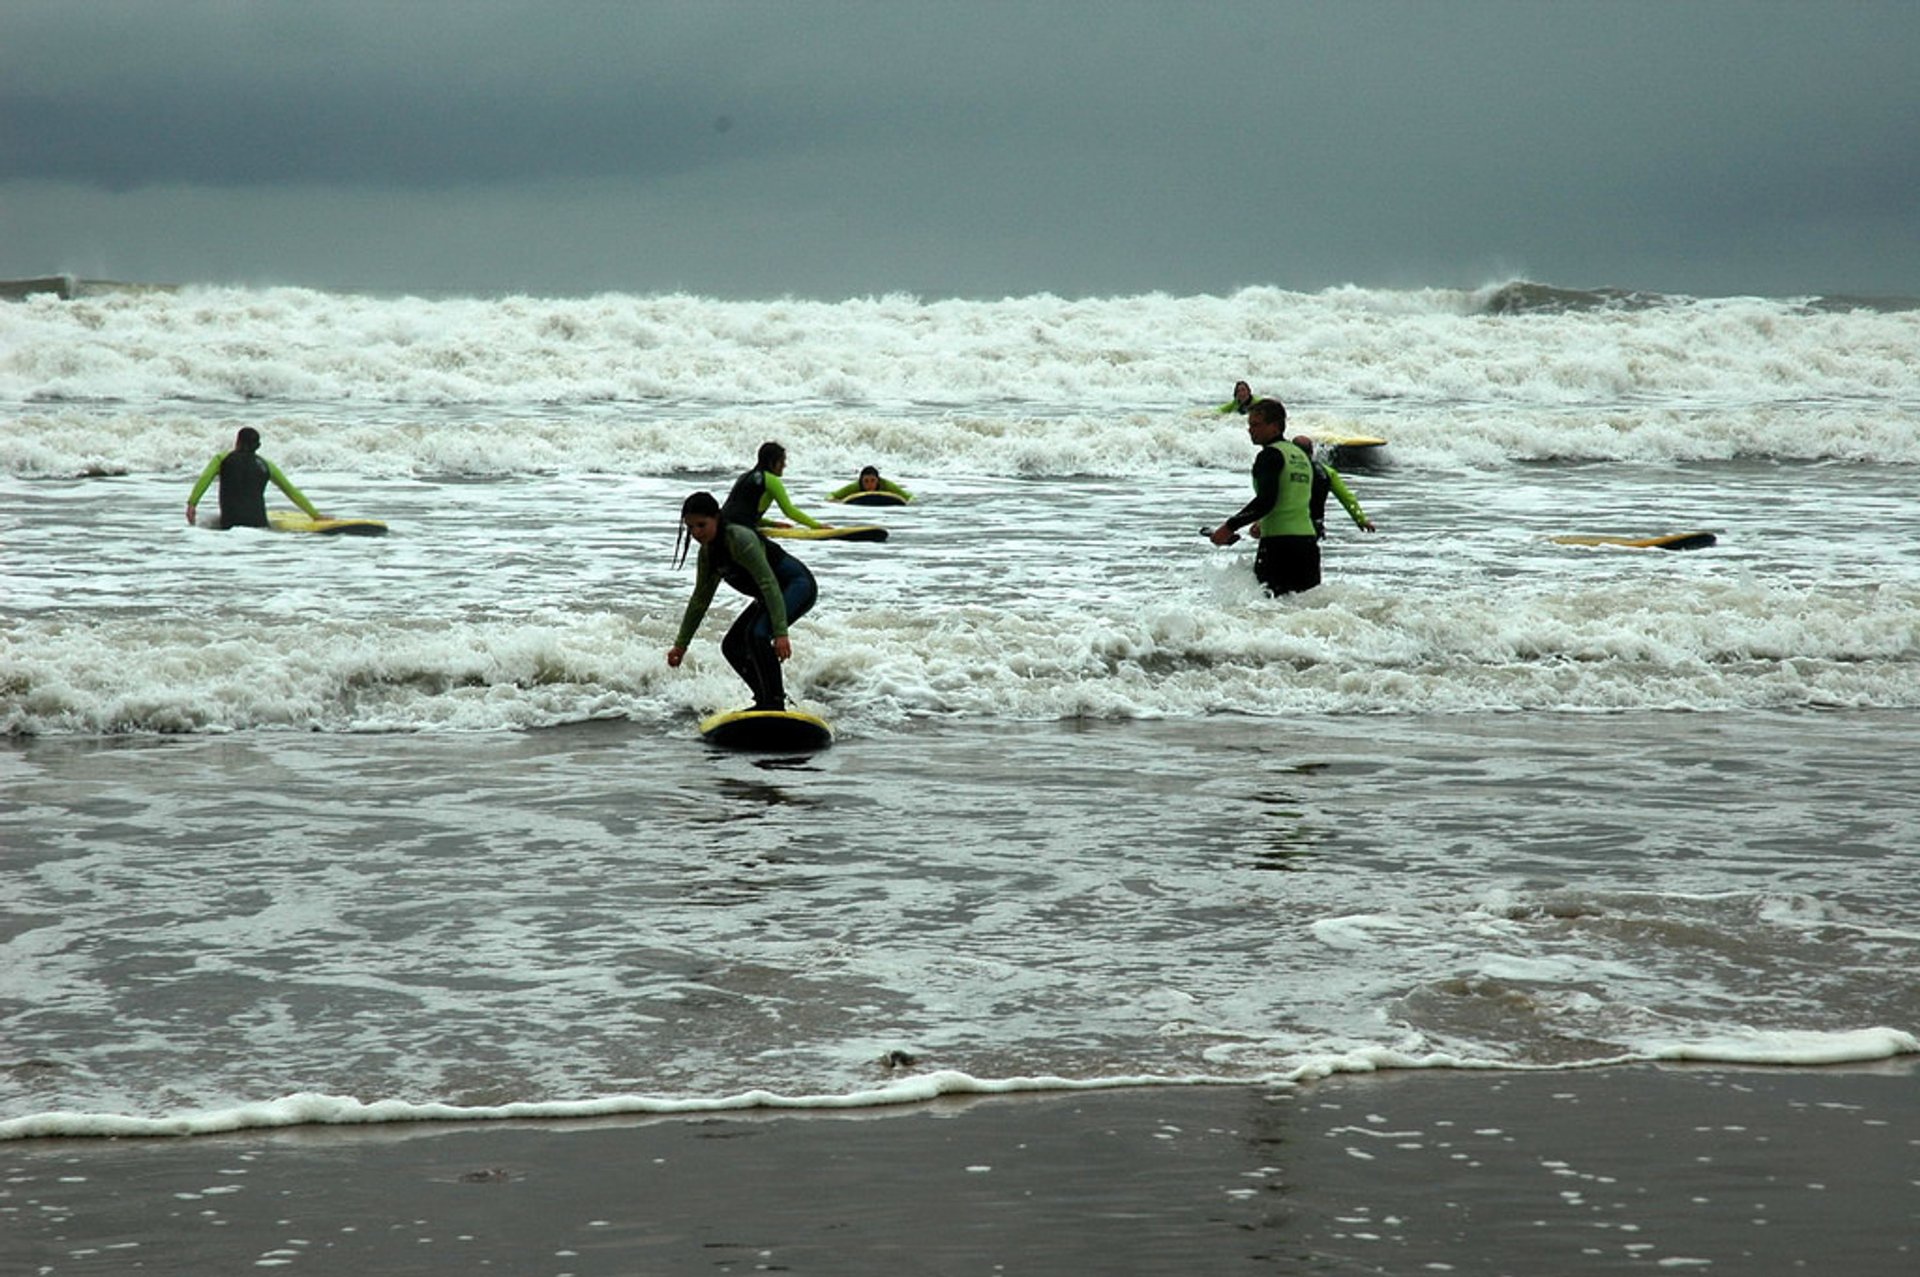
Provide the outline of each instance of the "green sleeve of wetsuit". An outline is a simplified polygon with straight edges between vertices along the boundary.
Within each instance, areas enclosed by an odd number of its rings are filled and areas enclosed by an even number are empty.
[[[710,567],[708,551],[704,547],[700,550],[696,563],[696,580],[694,590],[684,611],[680,627],[673,646],[683,649],[689,645],[711,602],[719,581],[719,575]]]
[[[899,485],[882,477],[879,482],[881,487],[899,497],[904,501],[911,501],[913,498],[911,493]]]
[[[1236,531],[1243,527],[1259,523],[1277,505],[1284,462],[1276,451],[1269,447],[1258,453],[1251,471],[1255,495],[1241,510],[1227,520],[1228,529]]]
[[[852,494],[859,489],[860,485],[857,479],[836,489],[829,494],[828,500],[839,501]]]
[[[777,638],[787,635],[788,622],[783,591],[766,555],[761,537],[750,529],[730,526],[726,529],[734,561],[749,572],[759,590],[760,598],[768,613],[772,635]]]
[[[1235,411],[1238,405],[1235,401],[1230,401],[1225,404],[1221,405],[1216,411],[1218,415],[1225,415]]]
[[[1357,499],[1344,482],[1338,473],[1330,466],[1324,467],[1329,480],[1330,489],[1357,526],[1364,527],[1367,519]]]
[[[270,479],[290,500],[311,518],[317,519],[321,518],[320,512],[313,505],[286,477],[273,462],[262,458],[266,465]]]
[[[196,506],[216,477],[227,454],[223,452],[215,455],[199,476],[187,500],[188,506]]]
[[[823,526],[816,520],[794,507],[779,476],[769,472],[764,475],[765,487],[765,494],[777,502],[783,513],[796,522],[810,528],[819,528]]]

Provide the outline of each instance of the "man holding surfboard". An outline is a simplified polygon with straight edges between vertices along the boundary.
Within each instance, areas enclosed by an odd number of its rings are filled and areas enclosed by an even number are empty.
[[[1255,577],[1274,595],[1307,591],[1320,584],[1320,553],[1310,510],[1313,470],[1307,455],[1285,438],[1286,412],[1282,402],[1267,397],[1252,404],[1247,412],[1248,435],[1259,451],[1252,466],[1253,500],[1208,534],[1213,544],[1224,546],[1239,540],[1239,528],[1255,524],[1259,530],[1259,543],[1254,566]]]
[[[759,534],[751,522],[744,525],[730,520],[710,492],[692,492],[682,506],[682,540],[676,565],[683,564],[688,543],[697,544],[696,582],[666,663],[678,669],[721,580],[753,600],[734,622],[721,643],[723,655],[753,693],[753,710],[778,712],[786,709],[781,663],[791,656],[788,625],[807,613],[817,599],[817,586],[811,573],[802,562]]]
[[[263,495],[270,481],[308,516],[317,521],[325,518],[271,461],[259,455],[260,435],[254,427],[242,427],[238,432],[233,450],[215,455],[198,477],[186,504],[186,521],[195,525],[198,502],[217,477],[220,528],[271,526]]]
[[[820,529],[826,526],[796,508],[792,503],[782,481],[786,458],[784,446],[774,441],[766,441],[759,447],[755,468],[738,477],[721,509],[724,516],[730,522],[748,528],[758,527],[770,505],[776,502],[787,517],[808,528]]]

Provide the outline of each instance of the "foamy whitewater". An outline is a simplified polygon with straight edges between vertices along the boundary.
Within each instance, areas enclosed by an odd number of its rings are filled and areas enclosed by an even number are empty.
[[[0,307],[0,1134],[185,1133],[277,1124],[897,1102],[965,1090],[1282,1080],[1377,1067],[1569,1068],[1635,1058],[1824,1063],[1920,1051],[1920,888],[1909,868],[1920,839],[1920,311],[1831,300],[1630,296],[1515,284],[1477,291],[1247,290],[1229,297],[724,303],[690,296],[423,300],[279,290],[89,288]],[[680,671],[663,662],[692,578],[670,562],[680,499],[727,485],[765,438],[785,442],[796,501],[827,522],[886,524],[889,542],[799,544],[822,585],[820,606],[795,628],[789,694],[836,724],[837,746],[805,760],[713,753],[696,738],[696,718],[744,699],[717,646],[739,598],[723,596]],[[1322,589],[1277,601],[1254,588],[1247,546],[1215,550],[1198,535],[1248,499],[1244,420],[1212,412],[1240,376],[1289,403],[1296,432],[1386,438],[1346,470],[1378,534],[1331,510]],[[204,531],[182,517],[194,476],[243,427],[325,513],[387,520],[382,540]],[[918,496],[898,510],[836,507],[824,496],[870,462]],[[1553,537],[1701,531],[1719,542],[1693,552],[1571,547]]]

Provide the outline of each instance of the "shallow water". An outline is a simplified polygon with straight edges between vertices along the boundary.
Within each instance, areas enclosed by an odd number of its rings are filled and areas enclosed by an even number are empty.
[[[466,304],[227,293],[146,298],[119,309],[12,308],[0,477],[0,842],[10,889],[0,904],[0,1133],[182,1129],[516,1108],[548,1115],[725,1103],[762,1092],[824,1105],[997,1087],[1271,1078],[1417,1064],[1567,1065],[1625,1058],[1870,1059],[1920,1048],[1912,982],[1920,899],[1898,870],[1920,842],[1910,760],[1920,732],[1920,476],[1912,395],[1888,373],[1915,344],[1911,315],[1823,315],[1763,301],[1501,320],[1428,297],[1266,297],[1322,342],[1259,338],[1253,363],[1300,355],[1299,428],[1385,435],[1387,450],[1348,475],[1381,531],[1365,536],[1333,511],[1321,590],[1279,601],[1255,590],[1248,548],[1212,549],[1197,534],[1246,500],[1244,428],[1204,410],[1212,385],[1174,387],[1163,320],[1180,313],[1187,367],[1248,367],[1248,331],[1230,310],[1190,298],[932,307],[721,308],[714,331],[761,361],[751,405],[701,399],[674,342],[595,344],[626,302]],[[805,543],[823,597],[795,631],[789,690],[840,731],[835,748],[804,760],[713,754],[693,734],[698,716],[743,698],[717,651],[725,599],[679,672],[663,662],[691,576],[671,567],[674,511],[690,488],[720,488],[768,434],[787,442],[793,493],[816,516],[887,525],[887,544]],[[191,477],[243,422],[324,511],[387,519],[385,539],[332,539],[188,528],[181,513]],[[493,333],[504,362],[547,370],[522,382],[454,378],[434,332],[456,320]],[[900,510],[836,510],[820,496],[869,459],[920,495]],[[1696,553],[1567,548],[1551,537],[1706,529],[1719,543]],[[1429,380],[1424,396],[1374,395],[1368,368]],[[367,325],[386,334],[374,364],[341,363]]]

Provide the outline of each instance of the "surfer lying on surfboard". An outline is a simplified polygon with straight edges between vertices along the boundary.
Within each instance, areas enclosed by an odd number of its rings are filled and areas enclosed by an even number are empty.
[[[220,518],[216,526],[223,529],[243,526],[263,528],[270,526],[264,495],[269,480],[314,521],[326,519],[271,461],[259,455],[260,435],[254,427],[241,427],[231,451],[216,454],[199,475],[186,504],[186,522],[195,525],[198,503],[217,477]]]
[[[902,502],[912,501],[912,494],[897,484],[882,477],[875,466],[867,465],[859,473],[857,479],[834,490],[829,496],[829,500],[842,501],[857,494],[886,493],[895,496]]]
[[[753,599],[722,639],[722,653],[753,694],[753,709],[778,711],[786,709],[781,663],[792,654],[787,627],[809,611],[818,597],[814,576],[800,560],[758,534],[751,524],[743,526],[730,520],[710,492],[693,492],[683,503],[675,567],[683,565],[689,543],[697,544],[696,582],[666,663],[678,669],[721,581]]]

